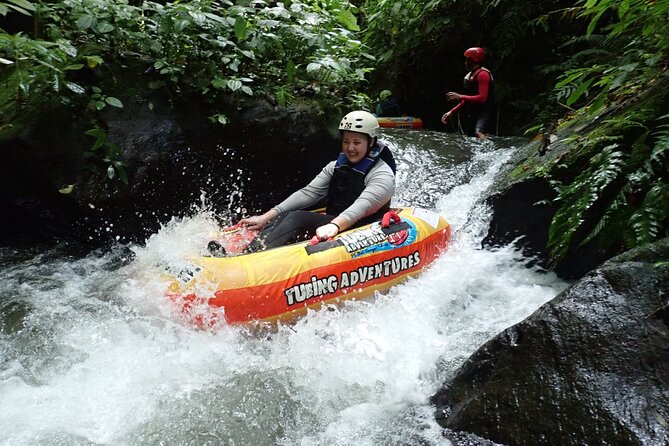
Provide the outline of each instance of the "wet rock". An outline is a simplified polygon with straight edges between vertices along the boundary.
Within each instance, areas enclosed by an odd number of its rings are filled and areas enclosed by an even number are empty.
[[[439,424],[453,430],[470,432],[493,441],[516,445],[572,445],[595,444],[626,445],[669,445],[669,295],[669,238],[611,259],[542,307],[524,321],[506,330],[480,348],[433,398]]]
[[[444,429],[443,435],[450,441],[451,445],[456,446],[504,446],[499,443],[495,443],[491,441],[487,440],[475,435],[465,432],[461,432],[455,431],[448,429]]]

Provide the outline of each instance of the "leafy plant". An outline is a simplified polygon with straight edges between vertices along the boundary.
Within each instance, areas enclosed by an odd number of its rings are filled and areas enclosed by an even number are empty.
[[[67,79],[67,72],[78,70],[84,66],[76,60],[77,50],[69,41],[61,39],[53,42],[32,39],[22,33],[11,35],[0,31],[0,63],[9,67],[16,80],[16,93],[13,98],[19,109],[24,99],[34,90],[45,92],[51,91],[60,95],[63,99],[67,100],[67,91],[77,94],[82,94],[85,90],[82,86]]]
[[[667,236],[669,223],[669,127],[669,114],[659,118],[660,125],[652,132],[639,123],[621,118],[607,122],[610,127],[620,129],[620,135],[593,138],[588,141],[586,153],[595,152],[585,169],[572,181],[560,186],[557,199],[562,205],[554,217],[550,228],[548,246],[554,261],[562,259],[572,247],[585,245],[597,239],[602,247],[613,246],[631,248]],[[623,144],[623,136],[631,127],[642,128],[641,134],[632,144]]]
[[[119,66],[147,66],[147,86],[154,89],[165,88],[173,97],[182,92],[199,93],[213,104],[230,103],[229,99],[248,96],[274,97],[279,105],[285,105],[301,97],[316,101],[327,107],[354,104],[357,90],[364,82],[374,59],[358,38],[357,9],[347,0],[329,0],[325,2],[292,1],[288,3],[272,3],[261,0],[233,2],[229,0],[201,0],[172,2],[97,0],[67,0],[31,3],[27,0],[0,1],[0,15],[12,10],[34,16],[33,36],[25,33],[10,34],[0,30],[0,64],[8,68],[2,73],[3,81],[17,92],[9,97],[4,94],[1,114],[5,118],[8,103],[16,104],[16,114],[20,113],[27,97],[37,100],[52,99],[77,106],[88,105],[86,118],[96,122],[96,113],[107,106],[122,107],[121,99],[102,91],[103,83],[96,80]],[[119,150],[99,127],[88,132],[97,139],[88,156],[96,155],[104,162],[109,177],[127,181]],[[209,119],[221,124],[229,122],[224,113],[214,113]]]
[[[27,0],[8,0],[0,3],[0,15],[5,16],[10,12],[13,11],[26,15],[29,15],[36,10],[36,6],[31,2]]]
[[[85,156],[89,158],[94,158],[104,163],[107,177],[111,180],[115,178],[119,178],[123,184],[128,184],[128,178],[125,164],[122,160],[123,153],[118,145],[109,140],[108,136],[105,130],[97,126],[85,132],[85,134],[94,137],[95,141]]]
[[[582,153],[596,153],[579,176],[560,185],[557,200],[562,204],[550,225],[548,246],[554,261],[562,259],[570,249],[596,241],[601,247],[630,248],[666,236],[669,224],[669,185],[668,170],[669,132],[668,115],[661,116],[653,123],[653,113],[642,111],[637,119],[634,112],[627,112],[606,121],[598,133],[605,136],[593,137],[583,145]],[[557,99],[564,101],[566,106],[576,107],[580,114],[600,113],[602,107],[613,101],[619,101],[639,92],[661,76],[669,47],[669,38],[664,31],[669,13],[669,2],[639,1],[583,0],[579,16],[589,20],[584,37],[571,39],[569,45],[582,44],[585,48],[572,54],[567,62],[570,66],[560,77],[555,89]]]
[[[46,24],[47,33],[52,39],[67,38],[87,55],[96,55],[106,58],[133,58],[152,61],[154,68],[164,82],[152,81],[155,87],[168,85],[177,90],[186,87],[200,91],[213,101],[221,95],[255,95],[259,93],[271,95],[276,85],[283,85],[288,93],[281,96],[281,103],[303,94],[325,103],[339,104],[354,92],[369,71],[366,65],[374,60],[354,34],[359,29],[355,15],[356,9],[346,0],[334,0],[323,4],[295,1],[287,5],[282,3],[270,4],[260,0],[236,3],[226,0],[210,0],[162,3],[145,1],[138,5],[109,0],[66,0],[50,5],[42,4],[42,19]]]
[[[101,110],[108,105],[118,108],[123,108],[123,103],[118,98],[111,96],[105,95],[99,87],[93,86],[92,85],[91,104],[96,110]]]
[[[572,61],[582,59],[581,65],[567,70],[560,78],[556,86],[557,100],[564,100],[567,106],[577,105],[590,113],[596,113],[611,99],[624,98],[636,92],[650,81],[659,69],[669,47],[669,38],[664,31],[669,13],[669,2],[663,2],[632,0],[619,1],[607,0],[582,0],[577,3],[583,5],[579,17],[589,19],[586,33],[583,39],[579,39],[580,43],[591,41],[591,47],[570,57]],[[602,42],[609,51],[601,51]],[[603,40],[596,32],[603,32]]]

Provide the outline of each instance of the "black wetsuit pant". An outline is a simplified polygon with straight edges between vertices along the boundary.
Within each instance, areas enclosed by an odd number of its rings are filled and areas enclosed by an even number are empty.
[[[477,104],[473,104],[465,110],[463,122],[463,130],[467,136],[476,136],[477,132],[488,134],[492,128],[492,109],[489,103],[481,105]]]
[[[247,252],[254,252],[266,249],[278,247],[290,243],[306,240],[315,235],[315,230],[319,227],[333,220],[335,216],[302,210],[283,212],[270,221],[266,227],[262,229],[258,235],[245,250]]]

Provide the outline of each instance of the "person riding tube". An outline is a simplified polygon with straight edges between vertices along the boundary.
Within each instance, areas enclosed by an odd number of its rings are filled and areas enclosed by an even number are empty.
[[[379,123],[372,113],[364,111],[353,111],[344,116],[339,125],[342,151],[336,159],[327,164],[309,184],[263,214],[244,218],[238,223],[252,230],[260,230],[259,235],[247,250],[251,252],[266,248],[278,247],[294,241],[307,238],[314,233],[319,240],[326,240],[349,228],[366,224],[381,218],[389,208],[395,185],[396,165],[390,149],[378,139]],[[307,209],[325,201],[325,213],[312,212]]]

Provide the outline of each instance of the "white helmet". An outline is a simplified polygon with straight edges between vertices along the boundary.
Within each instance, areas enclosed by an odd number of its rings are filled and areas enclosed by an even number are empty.
[[[366,134],[371,138],[377,137],[379,133],[379,123],[374,115],[366,111],[358,110],[349,113],[343,117],[339,125],[338,129],[341,130],[356,132]]]

